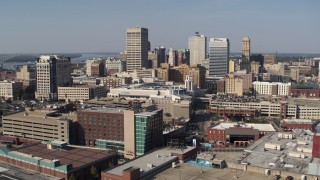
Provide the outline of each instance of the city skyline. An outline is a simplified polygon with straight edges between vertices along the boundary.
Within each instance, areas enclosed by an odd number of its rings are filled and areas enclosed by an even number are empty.
[[[198,2],[166,1],[159,3],[143,0],[135,2],[125,1],[120,2],[114,1],[103,2],[99,1],[67,1],[44,2],[37,0],[31,0],[27,2],[7,1],[3,2],[0,8],[0,16],[2,24],[0,31],[0,53],[26,53],[57,52],[65,53],[82,52],[120,52],[126,49],[125,36],[126,28],[137,26],[149,28],[149,39],[152,48],[163,45],[168,48],[172,47],[178,49],[188,47],[188,37],[192,35],[197,31],[209,38],[228,38],[230,42],[230,52],[241,52],[241,41],[243,37],[250,36],[252,43],[252,53],[258,52],[263,53],[273,53],[277,51],[283,53],[320,53],[317,47],[317,43],[320,39],[317,32],[320,26],[317,20],[320,14],[317,8],[320,2],[313,0],[308,3],[287,0],[279,2],[274,0],[266,2],[259,2],[246,0],[236,1],[222,1],[218,0]]]

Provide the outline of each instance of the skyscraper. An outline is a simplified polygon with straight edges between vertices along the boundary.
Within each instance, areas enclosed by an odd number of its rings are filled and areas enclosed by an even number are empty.
[[[246,70],[248,74],[250,71],[250,57],[251,53],[250,46],[250,38],[248,37],[244,37],[242,40],[242,60],[240,64],[240,70]]]
[[[57,98],[57,90],[58,86],[66,86],[71,85],[71,62],[70,58],[63,57],[63,56],[52,55],[50,56],[41,56],[37,59],[36,68],[36,77],[37,89],[35,95],[37,100],[56,100]]]
[[[157,56],[157,68],[161,67],[161,64],[164,63],[165,63],[166,55],[166,48],[163,46],[159,46],[155,48],[155,52]]]
[[[147,67],[148,57],[149,42],[148,39],[148,28],[134,27],[132,28],[128,28],[127,31],[126,43],[127,57],[127,71],[131,73],[135,69],[140,69],[144,67]]]
[[[228,73],[229,65],[229,48],[230,50],[229,44],[229,40],[226,38],[210,38],[209,45],[209,76],[222,77]]]
[[[204,35],[200,35],[197,31],[194,35],[189,37],[189,41],[190,59],[190,65],[193,65],[202,64],[202,61],[205,60],[207,52],[207,39]]]

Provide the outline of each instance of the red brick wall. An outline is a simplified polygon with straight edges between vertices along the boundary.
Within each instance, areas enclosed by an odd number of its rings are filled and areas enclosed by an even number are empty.
[[[140,176],[140,169],[139,168],[132,171],[123,171],[123,178],[121,179],[126,180],[139,180]]]
[[[35,165],[9,158],[1,156],[0,157],[0,161],[9,163],[9,164],[27,169],[28,169],[46,174],[53,176],[58,177],[63,179],[64,178],[67,180],[69,175],[71,175],[71,173],[68,174],[56,171],[42,167],[39,167]],[[109,168],[117,164],[117,157],[114,156],[109,158],[93,164],[93,166],[97,167],[97,171],[100,173],[101,170]],[[81,168],[76,171],[72,172],[74,174],[78,177],[78,180],[85,180],[89,178],[90,171],[91,167],[91,165],[83,168]]]
[[[207,131],[207,140],[210,141],[220,141],[225,142],[225,135],[224,130],[221,130],[208,128]]]
[[[95,139],[103,139],[120,141],[124,141],[124,123],[123,119],[125,115],[116,113],[100,112],[91,112],[79,111],[77,116],[77,121],[79,124],[78,132],[79,132],[80,145],[95,146],[94,141],[95,143]],[[93,116],[97,124],[94,124],[91,120],[91,124],[88,124],[89,120],[84,121],[83,119],[85,115],[90,115],[91,119]],[[91,140],[93,144],[89,145],[89,144],[89,140]],[[106,117],[108,118],[104,119],[104,115],[108,116]],[[81,119],[79,115],[80,114],[82,115]],[[114,121],[115,118],[115,123]],[[105,128],[104,126],[105,123]]]
[[[315,134],[313,138],[313,142],[312,157],[315,158],[319,158],[320,156],[320,135]]]
[[[313,98],[320,98],[320,90],[314,89],[291,89],[289,93],[290,96],[296,97],[303,96]]]
[[[122,180],[123,179],[122,176],[119,176],[107,173],[108,172],[102,172],[101,175],[101,180],[105,180],[103,179],[110,180]]]

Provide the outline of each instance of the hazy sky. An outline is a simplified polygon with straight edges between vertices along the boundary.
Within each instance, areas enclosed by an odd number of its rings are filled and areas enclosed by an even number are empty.
[[[159,45],[176,48],[188,48],[188,37],[198,31],[208,37],[228,37],[231,45],[231,52],[241,52],[241,38],[249,35],[251,39],[253,52],[275,52],[276,50],[280,53],[320,53],[320,0],[188,0],[57,0],[1,0],[0,5],[0,53],[61,52],[117,52],[125,50],[125,35],[127,27],[136,26],[149,28],[149,38],[152,48]]]

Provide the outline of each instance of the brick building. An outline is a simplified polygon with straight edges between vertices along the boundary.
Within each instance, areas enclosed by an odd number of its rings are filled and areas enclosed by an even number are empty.
[[[315,124],[314,121],[310,120],[302,119],[283,119],[281,122],[281,127],[286,131],[296,130],[297,129],[312,130]]]
[[[260,115],[260,111],[256,109],[242,108],[224,107],[209,107],[209,110],[207,110],[211,113],[214,113],[218,115],[219,116],[229,116],[227,117],[234,116],[244,116],[259,117]]]
[[[244,124],[236,123],[220,123],[214,125],[207,128],[207,139],[209,142],[213,142],[217,144],[221,144],[227,146],[231,144],[235,146],[247,146],[251,144],[253,142],[258,140],[266,134],[270,132],[275,132],[275,130],[271,124],[254,124],[248,123]]]
[[[79,130],[79,144],[89,146],[95,146],[96,139],[102,139],[118,141],[124,141],[124,114],[123,110],[118,108],[96,108],[92,109],[84,109],[77,112],[77,119],[80,126]]]
[[[299,97],[314,98],[320,98],[320,89],[291,89],[289,93],[290,96],[293,97]]]
[[[72,176],[79,180],[83,180],[92,179],[91,171],[92,167],[96,169],[96,177],[103,170],[117,165],[117,157],[116,153],[108,150],[104,150],[93,148],[87,148],[76,146],[67,145],[64,143],[57,141],[53,141],[45,144],[39,142],[32,144],[27,145],[14,149],[9,149],[4,146],[0,147],[0,161],[6,163],[26,169],[53,176],[58,177],[62,179],[68,179]]]

